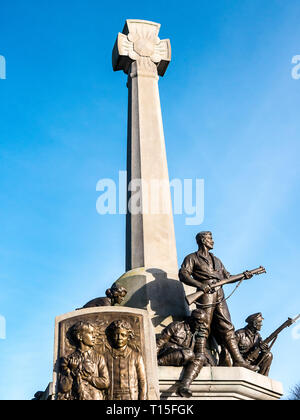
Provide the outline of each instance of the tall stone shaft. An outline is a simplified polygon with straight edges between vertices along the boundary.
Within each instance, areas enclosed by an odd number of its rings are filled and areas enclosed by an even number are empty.
[[[156,23],[140,20],[127,20],[122,34],[119,34],[113,52],[113,70],[123,70],[128,76],[129,101],[128,106],[128,144],[127,169],[129,189],[128,200],[130,210],[127,215],[126,232],[126,271],[141,267],[159,268],[168,271],[177,272],[177,255],[171,201],[166,153],[158,85],[159,76],[163,76],[171,59],[171,49],[169,40],[160,40],[158,36],[160,25]],[[137,201],[137,195],[142,201]]]
[[[160,40],[158,36],[160,24],[141,20],[127,20],[123,32],[119,33],[113,52],[113,70],[123,70],[128,76],[129,103],[128,108],[128,151],[127,162],[128,184],[128,210],[126,228],[126,273],[116,281],[129,291],[122,305],[148,310],[157,332],[174,320],[186,316],[188,311],[185,301],[182,283],[178,279],[177,255],[165,145],[158,84],[159,76],[163,76],[171,59],[171,49],[169,40]]]

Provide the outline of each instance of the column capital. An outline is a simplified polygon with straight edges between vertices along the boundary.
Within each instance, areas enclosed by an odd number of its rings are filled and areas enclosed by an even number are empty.
[[[163,76],[171,60],[171,47],[169,39],[164,40],[160,40],[158,36],[161,25],[157,23],[143,20],[128,19],[126,22],[122,33],[119,33],[113,49],[112,60],[114,71],[123,70],[126,74],[130,73],[131,64],[134,62],[145,65],[146,60],[148,63],[148,68],[153,67],[159,76]]]

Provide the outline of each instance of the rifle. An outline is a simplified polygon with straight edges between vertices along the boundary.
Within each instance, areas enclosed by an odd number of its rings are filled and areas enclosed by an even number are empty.
[[[235,283],[242,280],[246,278],[244,273],[242,273],[234,276],[232,276],[228,279],[224,279],[215,283],[212,285],[212,289],[218,287],[222,286],[226,284],[230,284]],[[204,293],[203,291],[198,291],[194,293],[187,296],[186,295],[186,300],[188,304],[189,305],[193,304],[196,300],[200,298]],[[252,275],[257,275],[261,274],[266,273],[266,271],[264,267],[261,266],[257,268],[249,271]]]
[[[300,313],[298,316],[293,319],[289,318],[278,328],[269,336],[264,340],[253,350],[246,357],[249,362],[255,362],[257,359],[261,351],[261,345],[266,344],[272,343],[270,346],[270,350],[271,348],[275,342],[280,332],[284,330],[285,328],[289,327],[294,323],[300,318]]]

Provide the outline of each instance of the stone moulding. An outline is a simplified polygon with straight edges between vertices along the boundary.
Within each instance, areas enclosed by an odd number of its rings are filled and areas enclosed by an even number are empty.
[[[198,377],[193,383],[191,387],[193,394],[192,399],[197,400],[277,400],[281,398],[283,394],[282,384],[279,382],[244,368],[236,367],[204,367]],[[159,378],[161,397],[162,400],[185,400],[176,394],[176,388],[182,372],[182,368],[178,367],[159,367]]]

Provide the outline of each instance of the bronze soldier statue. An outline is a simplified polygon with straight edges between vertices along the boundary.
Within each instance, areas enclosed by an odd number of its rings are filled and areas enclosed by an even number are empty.
[[[76,346],[76,351],[67,357],[62,358],[60,362],[59,389],[57,400],[101,400],[105,399],[105,391],[109,385],[109,376],[104,356],[99,354],[94,350],[95,340],[95,330],[93,325],[87,322],[79,321],[71,328],[70,335],[71,340]]]
[[[173,322],[163,330],[157,340],[158,362],[159,366],[185,366],[183,377],[177,391],[179,395],[186,398],[190,398],[192,394],[190,387],[193,381],[198,375],[203,366],[213,365],[214,361],[206,349],[206,345],[209,328],[206,312],[200,309],[192,312],[190,317],[183,321],[177,321]]]
[[[237,341],[240,351],[246,361],[247,359],[251,364],[259,366],[259,373],[263,375],[268,376],[273,358],[273,356],[269,349],[269,345],[263,342],[262,338],[259,332],[261,330],[263,318],[262,313],[256,313],[247,317],[245,321],[247,324],[245,328],[237,330],[235,334],[236,334]],[[250,360],[249,359],[251,352],[259,346],[260,350],[254,359]]]
[[[224,345],[228,350],[233,361],[234,366],[244,367],[256,371],[257,368],[244,360],[239,350],[236,339],[234,329],[222,287],[218,287],[214,288],[214,284],[221,280],[231,277],[229,272],[225,268],[221,261],[210,252],[214,248],[214,243],[211,232],[205,231],[197,234],[196,239],[198,246],[198,251],[187,256],[184,260],[179,273],[180,280],[187,285],[196,287],[198,291],[204,292],[200,298],[196,301],[197,307],[202,307],[206,314],[208,329],[208,335],[211,331],[219,343]],[[243,273],[245,278],[251,278],[252,274],[247,271]]]
[[[88,308],[106,306],[113,306],[117,304],[121,304],[125,297],[127,293],[127,291],[124,287],[113,284],[111,288],[106,290],[106,297],[101,297],[93,299],[83,306],[83,308]]]
[[[147,388],[146,373],[143,359],[139,350],[134,343],[134,332],[129,322],[124,320],[118,320],[111,323],[107,328],[106,333],[109,345],[107,345],[104,354],[110,377],[110,386],[108,392],[108,400],[147,400]]]

